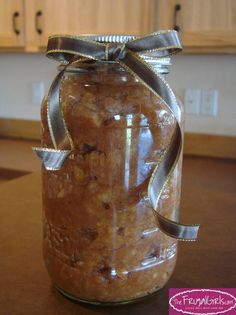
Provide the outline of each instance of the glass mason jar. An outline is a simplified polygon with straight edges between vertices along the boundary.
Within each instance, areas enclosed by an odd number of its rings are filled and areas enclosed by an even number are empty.
[[[154,293],[163,287],[170,277],[175,267],[177,251],[177,241],[163,233],[157,226],[147,194],[148,183],[155,167],[166,148],[175,128],[176,122],[172,114],[165,105],[152,94],[145,86],[114,62],[97,62],[68,68],[64,75],[60,90],[61,106],[66,124],[74,144],[73,154],[67,159],[60,170],[47,172],[43,167],[43,224],[44,228],[43,247],[45,264],[54,285],[65,295],[76,300],[97,304],[115,304],[132,302]],[[180,198],[181,172],[181,156],[158,203],[158,212],[169,219],[177,221]],[[46,100],[42,107],[42,144],[46,147],[52,146],[47,120]],[[166,58],[155,62],[155,68],[162,76],[167,73],[170,60]]]

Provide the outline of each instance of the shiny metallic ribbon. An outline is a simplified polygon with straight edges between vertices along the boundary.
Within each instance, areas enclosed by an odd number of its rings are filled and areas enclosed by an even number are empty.
[[[177,164],[182,147],[182,134],[180,126],[180,108],[173,92],[165,80],[155,70],[149,63],[145,61],[145,57],[156,59],[166,57],[181,51],[181,46],[177,32],[172,30],[157,32],[146,36],[137,38],[127,36],[125,40],[121,44],[118,40],[114,40],[115,36],[111,36],[111,42],[105,42],[94,39],[94,36],[69,36],[57,35],[49,38],[47,50],[47,56],[61,62],[65,65],[64,69],[57,75],[52,84],[48,94],[47,103],[47,116],[50,133],[54,148],[32,148],[42,161],[47,170],[59,170],[73,149],[73,143],[64,119],[61,107],[60,96],[60,84],[66,69],[70,64],[87,61],[115,61],[147,87],[171,112],[175,118],[177,123],[171,140],[167,148],[154,170],[150,179],[148,187],[148,198],[153,209],[154,216],[159,227],[163,232],[171,237],[181,240],[195,240],[197,237],[199,225],[185,225],[168,219],[161,215],[158,210],[158,204],[160,197],[168,182]]]

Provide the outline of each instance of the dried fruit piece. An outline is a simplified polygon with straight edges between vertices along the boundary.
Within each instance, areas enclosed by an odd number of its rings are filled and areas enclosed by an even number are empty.
[[[97,232],[96,228],[86,227],[87,228],[83,228],[79,233],[79,236],[82,238],[91,242],[95,240],[98,236],[98,232]]]

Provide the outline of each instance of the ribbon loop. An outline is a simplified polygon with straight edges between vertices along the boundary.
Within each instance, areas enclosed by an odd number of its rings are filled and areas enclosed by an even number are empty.
[[[70,35],[62,36],[58,35],[58,36],[49,37],[46,56],[53,59],[63,63],[68,63],[72,61],[76,58],[79,59],[85,57],[89,59],[96,60],[105,60],[106,45],[91,40],[78,36],[68,36]]]
[[[182,50],[177,31],[162,31],[139,38],[129,37],[124,41],[109,41],[102,40],[98,41],[92,36],[67,36],[59,35],[50,37],[48,43],[47,52],[47,56],[65,64],[65,68],[60,72],[53,82],[48,95],[47,109],[48,117],[48,124],[54,149],[44,148],[35,148],[33,149],[43,162],[46,169],[51,170],[57,170],[61,168],[64,162],[69,156],[73,148],[73,143],[65,123],[62,110],[60,106],[60,83],[67,66],[75,62],[82,62],[82,60],[99,61],[114,61],[118,63],[152,92],[171,112],[176,121],[176,126],[170,143],[157,165],[154,169],[148,185],[148,196],[158,225],[161,231],[174,238],[184,240],[195,240],[197,236],[199,225],[184,225],[170,220],[162,216],[158,210],[158,203],[161,195],[166,186],[169,179],[177,165],[182,148],[182,133],[180,125],[180,108],[173,92],[167,83],[162,77],[158,75],[153,67],[145,61],[145,56],[155,59],[169,56]],[[102,39],[107,36],[101,36]]]
[[[127,48],[138,53],[148,55],[150,54],[154,56],[152,57],[159,58],[166,57],[177,53],[181,51],[182,49],[177,32],[175,31],[169,30],[171,31],[162,31],[145,36],[144,37],[135,39],[131,41],[126,44]]]

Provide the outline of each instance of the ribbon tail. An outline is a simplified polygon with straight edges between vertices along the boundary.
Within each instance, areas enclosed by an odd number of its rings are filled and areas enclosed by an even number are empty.
[[[67,66],[57,75],[52,84],[49,90],[47,101],[47,120],[48,126],[50,133],[51,138],[54,148],[38,148],[34,147],[32,149],[42,162],[44,166],[48,170],[60,170],[63,164],[70,154],[73,148],[73,143],[66,125],[64,118],[60,100],[60,84]]]
[[[157,224],[161,231],[173,238],[175,238],[179,240],[188,241],[195,241],[197,238],[200,225],[196,224],[197,225],[187,225],[175,222],[166,218],[158,213],[157,211],[153,209],[153,213],[156,220]]]
[[[32,149],[38,157],[39,157],[43,164],[47,171],[48,170],[60,170],[60,169],[65,161],[67,159],[71,152],[70,150],[58,150],[54,149],[44,148],[33,147]]]
[[[150,179],[148,187],[148,194],[150,202],[153,208],[154,217],[155,217],[157,224],[162,231],[171,237],[175,238],[179,240],[192,241],[196,240],[198,235],[199,225],[188,225],[173,221],[168,219],[161,215],[158,211],[158,202],[160,198],[162,192],[165,188],[171,175],[173,172],[179,159],[180,154],[182,147],[182,136],[180,128],[177,127],[174,133],[171,143],[166,151],[155,168]]]
[[[165,233],[171,237],[181,240],[196,240],[199,225],[184,225],[170,220],[162,216],[158,211],[158,203],[161,195],[165,187],[177,164],[182,148],[182,134],[180,126],[180,111],[178,103],[173,92],[168,85],[165,80],[152,70],[150,66],[145,63],[140,57],[129,51],[121,61],[119,61],[122,66],[139,80],[153,93],[167,106],[175,118],[176,120],[176,127],[172,137],[171,142],[155,168],[149,182],[148,189],[148,196],[159,228]]]
[[[60,86],[64,73],[66,69],[69,64],[56,76],[49,90],[47,101],[47,115],[48,125],[52,141],[55,149],[68,150],[73,149],[73,143],[64,119],[63,112],[61,107],[60,96]]]

